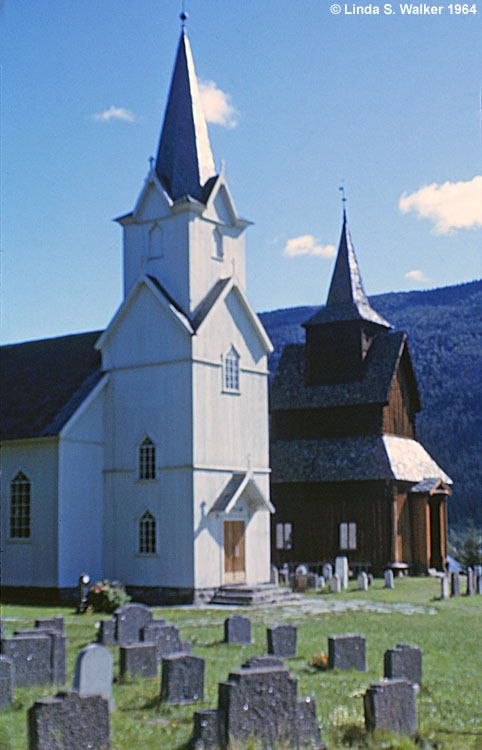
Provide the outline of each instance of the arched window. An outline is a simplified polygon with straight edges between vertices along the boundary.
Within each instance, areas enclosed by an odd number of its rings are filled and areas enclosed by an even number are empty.
[[[139,543],[138,550],[140,554],[156,554],[156,522],[154,516],[149,511],[145,511],[139,521]]]
[[[156,452],[155,445],[149,437],[146,437],[139,446],[139,479],[147,480],[156,479]]]
[[[27,539],[31,537],[31,483],[28,477],[20,470],[11,482],[10,505],[10,538]]]
[[[239,391],[239,356],[233,346],[224,357],[223,380],[224,389],[230,391]]]
[[[214,238],[215,248],[214,257],[220,260],[222,260],[224,256],[223,236],[222,232],[219,227],[216,227],[213,232]]]

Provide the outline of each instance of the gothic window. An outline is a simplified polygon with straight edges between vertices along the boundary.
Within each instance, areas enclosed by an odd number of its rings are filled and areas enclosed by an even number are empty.
[[[356,535],[356,523],[351,522],[349,523],[345,522],[340,524],[340,549],[347,550],[354,550],[357,548]]]
[[[139,446],[139,479],[144,480],[151,480],[156,478],[156,450],[155,445],[149,437],[146,437]]]
[[[223,380],[224,390],[229,391],[239,392],[239,356],[233,346],[224,357]]]
[[[31,483],[27,476],[20,470],[11,482],[10,505],[10,538],[27,539],[31,537]]]
[[[224,256],[223,237],[222,232],[219,227],[216,227],[213,234],[214,236],[215,249],[214,252],[214,257],[220,260],[222,260]]]
[[[139,539],[138,552],[141,554],[156,554],[156,522],[154,516],[149,511],[145,511],[139,521]]]
[[[279,550],[290,550],[292,547],[292,523],[276,523],[276,548]]]

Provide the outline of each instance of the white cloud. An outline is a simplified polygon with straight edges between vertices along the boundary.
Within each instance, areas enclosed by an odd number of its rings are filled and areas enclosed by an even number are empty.
[[[457,229],[474,229],[478,226],[482,226],[482,175],[465,182],[446,182],[442,185],[434,184],[425,186],[412,194],[405,193],[400,197],[399,206],[402,213],[416,212],[419,217],[427,218],[435,222],[434,233],[439,234],[448,234]]]
[[[238,113],[231,103],[231,97],[216,86],[214,81],[199,81],[199,89],[202,107],[207,122],[219,125],[231,129],[235,127],[238,123],[237,117]]]
[[[95,121],[100,122],[108,122],[112,120],[119,120],[129,122],[135,122],[137,118],[134,113],[122,107],[116,107],[112,104],[108,109],[101,113],[93,114],[92,117]]]
[[[336,250],[333,245],[321,246],[318,242],[312,235],[305,235],[289,239],[283,250],[283,255],[290,257],[305,255],[309,255],[320,256],[324,258],[331,258],[335,256]]]
[[[427,277],[423,271],[418,269],[415,269],[410,271],[405,274],[405,278],[411,281],[418,283],[424,283],[433,281],[428,277]]]

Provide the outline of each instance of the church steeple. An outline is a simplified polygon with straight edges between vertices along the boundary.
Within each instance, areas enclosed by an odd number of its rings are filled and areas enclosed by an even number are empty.
[[[215,167],[205,119],[202,109],[193,59],[188,37],[183,23],[164,119],[155,166],[155,172],[171,198],[175,200],[187,194],[199,201],[203,201],[202,188],[209,178],[215,176]]]

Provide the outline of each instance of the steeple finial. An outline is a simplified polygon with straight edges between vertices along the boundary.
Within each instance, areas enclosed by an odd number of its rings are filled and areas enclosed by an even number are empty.
[[[345,195],[344,180],[342,180],[342,185],[338,188],[340,192],[341,191],[342,195],[343,215],[343,219],[345,223],[346,221],[346,207],[345,205],[347,201],[347,199]]]

